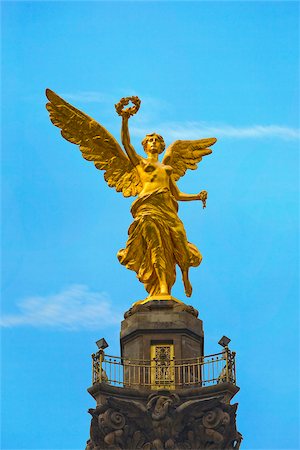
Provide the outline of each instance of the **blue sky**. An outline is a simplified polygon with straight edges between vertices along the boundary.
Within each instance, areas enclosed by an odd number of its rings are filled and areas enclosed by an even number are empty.
[[[299,303],[298,296],[299,106],[299,15],[297,2],[2,2],[3,65],[2,74],[3,123],[2,186],[3,233],[2,238],[2,450],[44,450],[83,449],[89,433],[89,416],[85,411],[95,403],[85,390],[91,383],[90,355],[95,349],[94,341],[104,336],[110,345],[109,353],[119,355],[119,328],[122,315],[134,301],[145,297],[145,290],[132,273],[118,263],[116,253],[126,243],[131,201],[107,187],[100,172],[82,158],[78,149],[64,140],[50,122],[45,107],[45,88],[49,87],[100,122],[119,139],[120,121],[113,106],[122,96],[137,95],[143,100],[140,110],[130,121],[132,140],[138,152],[142,152],[140,142],[146,132],[155,131],[163,135],[168,146],[174,139],[218,138],[213,154],[203,160],[196,171],[188,174],[178,183],[183,192],[196,193],[205,188],[209,195],[206,211],[197,203],[180,204],[180,216],[185,224],[189,240],[197,245],[204,257],[200,267],[191,271],[194,294],[187,302],[199,309],[204,324],[206,354],[219,350],[217,342],[224,333],[232,339],[231,348],[237,351],[237,377],[241,391],[235,398],[239,403],[238,428],[244,436],[243,449],[299,449],[298,424],[299,400],[296,395],[298,382]],[[180,279],[173,288],[173,295],[186,301]]]

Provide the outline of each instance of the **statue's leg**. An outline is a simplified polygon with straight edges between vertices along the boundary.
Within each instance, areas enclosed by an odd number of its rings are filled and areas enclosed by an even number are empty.
[[[155,271],[157,277],[160,290],[160,294],[170,294],[166,276],[166,265],[164,247],[158,227],[153,220],[148,220],[145,228],[145,232],[148,250],[151,252],[151,263]]]
[[[181,269],[182,271],[182,278],[185,290],[185,293],[187,297],[190,297],[192,294],[192,286],[190,282],[188,274],[189,270],[188,268],[186,269]]]
[[[159,281],[160,290],[160,294],[169,294],[168,284],[167,283],[165,271],[158,265],[156,266],[155,262],[154,265],[154,266],[157,277]]]
[[[189,297],[192,295],[192,286],[189,279],[190,255],[188,244],[185,231],[183,226],[176,229],[176,233],[173,240],[175,244],[174,248],[176,257],[176,261],[180,268],[182,273],[182,279],[184,286],[186,296]]]
[[[191,284],[189,280],[189,269],[191,266],[196,267],[200,264],[202,260],[202,256],[199,251],[193,244],[187,242],[188,246],[189,253],[188,262],[185,258],[184,263],[182,259],[180,263],[180,265],[179,263],[182,273],[182,277],[185,289],[186,294],[189,298],[190,297],[192,293],[192,288]]]
[[[176,262],[180,268],[182,275],[182,279],[186,296],[189,297],[192,295],[193,288],[189,279],[189,269],[191,265],[191,256],[190,245],[187,239],[185,231],[182,223],[178,218],[177,226],[173,230],[173,234],[174,250]]]

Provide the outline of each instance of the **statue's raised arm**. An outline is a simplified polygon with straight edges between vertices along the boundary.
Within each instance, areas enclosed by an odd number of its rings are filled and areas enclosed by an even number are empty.
[[[120,102],[115,105],[116,110],[118,114],[122,117],[122,122],[121,135],[122,143],[127,154],[131,162],[132,162],[133,166],[137,166],[140,162],[141,158],[136,152],[130,141],[130,136],[129,132],[128,123],[129,118],[137,112],[140,106],[141,101],[136,95],[131,97],[126,97],[121,99]],[[132,101],[133,106],[125,108],[123,107],[128,104]]]
[[[132,163],[123,151],[116,140],[103,126],[87,115],[67,102],[48,88],[45,93],[49,101],[46,106],[50,114],[50,118],[53,124],[61,129],[61,133],[64,138],[70,142],[78,145],[82,153],[83,158],[89,161],[93,161],[97,169],[105,171],[104,176],[105,180],[110,187],[114,187],[118,192],[122,192],[125,197],[135,196],[141,191],[141,184],[137,173]]]

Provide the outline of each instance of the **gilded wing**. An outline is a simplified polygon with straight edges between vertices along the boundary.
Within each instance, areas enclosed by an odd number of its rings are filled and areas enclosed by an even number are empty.
[[[93,161],[97,169],[104,170],[104,177],[109,186],[115,188],[119,193],[121,190],[125,197],[134,196],[138,195],[142,188],[138,174],[136,170],[115,139],[106,129],[93,119],[68,103],[48,88],[45,92],[49,102],[45,105],[50,114],[50,118],[53,124],[61,129],[62,136],[71,143],[79,145],[83,158],[89,161]]]
[[[215,138],[206,138],[208,139],[192,140],[177,140],[167,148],[165,155],[161,163],[172,166],[173,170],[173,176],[176,181],[185,174],[186,170],[189,169],[193,170],[197,169],[197,165],[202,159],[202,157],[212,153],[212,150],[208,147],[214,144],[218,140]]]

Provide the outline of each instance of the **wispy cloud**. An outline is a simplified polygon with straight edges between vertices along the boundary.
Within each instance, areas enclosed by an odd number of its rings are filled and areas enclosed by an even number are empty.
[[[155,131],[163,135],[166,140],[181,139],[198,139],[203,136],[204,137],[214,136],[219,138],[242,139],[250,139],[273,138],[284,140],[296,140],[300,138],[300,129],[282,125],[261,125],[257,124],[246,126],[238,126],[221,123],[210,123],[201,121],[173,122],[158,122],[154,118],[160,114],[161,110],[165,110],[169,107],[168,104],[157,98],[145,95],[140,95],[132,89],[122,89],[119,93],[114,95],[96,91],[80,91],[76,93],[64,93],[60,95],[68,101],[87,103],[101,103],[110,108],[118,101],[119,96],[124,95],[124,92],[130,92],[130,95],[139,95],[142,99],[143,111],[142,115],[138,114],[134,120],[135,125],[131,122],[130,129],[132,135],[140,138],[153,131]]]
[[[111,102],[112,100],[110,96],[104,93],[96,91],[80,91],[76,93],[63,93],[59,95],[67,100],[72,101],[76,101],[86,103],[106,103],[110,101]]]
[[[11,314],[3,315],[0,323],[2,327],[30,326],[37,327],[50,327],[70,330],[89,329],[94,329],[119,323],[122,316],[112,307],[112,303],[106,294],[101,292],[94,292],[84,285],[73,285],[58,293],[46,296],[35,296],[24,299],[18,303],[19,312],[16,314]]]
[[[145,127],[131,127],[132,134],[136,136],[141,137],[150,132],[155,131],[161,134],[167,139],[198,139],[202,137],[209,137],[211,136],[221,138],[246,139],[275,138],[285,140],[297,140],[300,136],[300,129],[285,126],[275,125],[256,125],[244,127],[239,127],[223,124],[219,124],[215,125],[204,122],[188,122],[179,124],[177,123],[171,122],[169,123],[163,123],[156,126],[152,125]]]
[[[144,113],[151,109],[156,111],[160,111],[167,108],[168,104],[162,100],[152,96],[142,95],[134,89],[130,88],[126,89],[122,89],[118,92],[115,92],[114,95],[110,93],[106,93],[98,91],[84,91],[59,93],[59,95],[69,101],[72,101],[86,103],[104,103],[110,105],[111,108],[114,109],[114,104],[118,102],[122,97],[126,97],[130,96],[137,95],[142,98],[143,112]],[[145,120],[145,117],[142,118]]]

